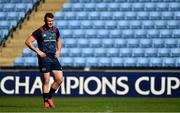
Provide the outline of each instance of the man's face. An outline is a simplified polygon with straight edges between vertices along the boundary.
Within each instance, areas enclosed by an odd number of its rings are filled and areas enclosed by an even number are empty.
[[[46,23],[49,28],[53,26],[54,20],[55,19],[47,17],[46,19]]]

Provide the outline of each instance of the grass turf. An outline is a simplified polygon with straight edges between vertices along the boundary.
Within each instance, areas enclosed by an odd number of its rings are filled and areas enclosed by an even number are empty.
[[[56,108],[50,109],[45,109],[43,108],[42,97],[32,96],[27,97],[9,96],[0,96],[0,112],[180,112],[180,98],[133,98],[125,97],[127,98],[121,97],[56,97],[54,98],[56,106]]]

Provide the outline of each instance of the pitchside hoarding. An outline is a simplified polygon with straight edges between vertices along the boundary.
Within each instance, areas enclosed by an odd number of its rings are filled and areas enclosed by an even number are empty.
[[[135,97],[180,97],[180,73],[176,72],[137,72],[132,72],[64,72],[64,81],[59,89],[56,93],[57,96],[107,96],[111,97],[112,96]],[[26,71],[12,72],[8,72],[2,71],[0,74],[0,96],[7,95],[19,95],[23,96],[28,95],[41,95],[42,90],[42,86],[41,75],[38,71]],[[50,80],[51,84],[53,81],[53,77]]]

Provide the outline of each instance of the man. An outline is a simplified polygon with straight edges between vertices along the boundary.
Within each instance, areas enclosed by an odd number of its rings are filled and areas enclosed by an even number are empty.
[[[42,73],[43,86],[42,87],[43,91],[44,107],[44,108],[48,108],[55,107],[52,97],[55,92],[59,87],[61,84],[63,80],[63,75],[62,68],[58,60],[59,55],[60,57],[61,47],[61,40],[59,31],[54,25],[53,27],[54,17],[52,13],[46,13],[44,17],[44,20],[45,24],[41,27],[35,31],[33,32],[31,36],[27,38],[25,44],[32,50],[37,53],[38,60],[40,72]],[[54,82],[51,86],[50,91],[49,88],[50,75],[51,71],[54,78]],[[33,45],[33,41],[34,41],[37,40],[38,46],[38,48],[37,48]]]

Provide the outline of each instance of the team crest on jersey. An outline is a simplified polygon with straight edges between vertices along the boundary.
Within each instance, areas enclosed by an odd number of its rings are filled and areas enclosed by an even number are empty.
[[[43,34],[43,37],[47,37],[47,35],[45,34]]]

